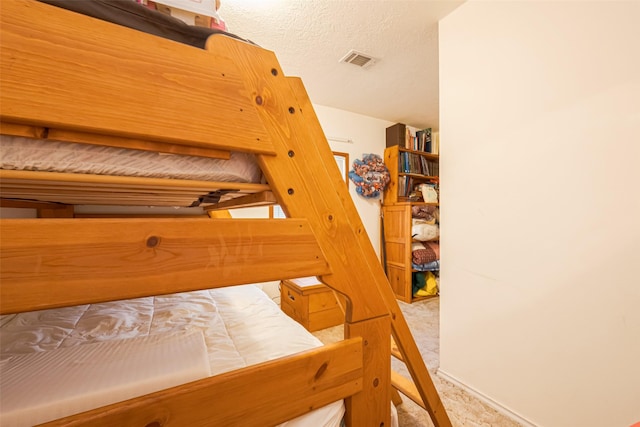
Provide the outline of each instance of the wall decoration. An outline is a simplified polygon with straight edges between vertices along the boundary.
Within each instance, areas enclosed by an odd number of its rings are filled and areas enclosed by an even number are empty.
[[[349,173],[349,178],[353,181],[356,186],[356,192],[360,195],[367,198],[376,198],[381,196],[384,189],[388,184],[390,180],[390,175],[388,170],[383,161],[382,157],[376,154],[363,154],[362,159],[356,159],[353,164],[353,168]]]

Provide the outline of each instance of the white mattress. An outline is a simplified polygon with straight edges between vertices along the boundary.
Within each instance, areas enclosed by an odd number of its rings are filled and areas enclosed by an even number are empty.
[[[42,422],[127,398],[122,395],[135,389],[140,395],[205,376],[210,372],[214,375],[319,346],[321,342],[290,318],[257,286],[248,285],[227,288],[80,306],[3,316],[0,322],[0,426],[15,426],[32,425],[35,421]],[[339,426],[344,413],[343,401],[339,401],[285,423],[286,427],[302,427]],[[179,350],[180,354],[167,369],[160,369],[160,360]],[[106,365],[119,366],[119,375],[105,375],[102,368]],[[59,387],[51,386],[61,379],[70,378],[64,392],[58,392]],[[94,360],[88,367],[79,366],[78,360]],[[189,356],[186,362],[181,362],[183,349]],[[15,414],[28,414],[28,420],[21,419]],[[127,363],[132,357],[139,362]],[[86,396],[86,390],[91,390],[91,396]]]
[[[183,179],[209,181],[228,182],[257,183],[261,181],[262,174],[252,154],[232,152],[229,160],[161,153],[146,151],[77,143],[53,141],[0,135],[0,169],[60,172],[123,176]]]
[[[165,338],[161,335],[123,340],[102,342],[21,355],[2,360],[0,384],[1,396],[0,426],[30,426],[97,407],[124,400],[199,379],[211,375],[203,335],[199,332]]]

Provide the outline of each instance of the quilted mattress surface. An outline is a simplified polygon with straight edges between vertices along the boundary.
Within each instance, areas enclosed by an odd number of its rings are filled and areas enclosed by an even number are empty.
[[[288,316],[257,286],[246,285],[226,288],[46,310],[2,316],[0,320],[0,425],[23,426],[46,421],[131,397],[132,390],[140,395],[210,375],[214,375],[320,346],[321,342]],[[344,412],[344,405],[341,400],[283,424],[289,427],[339,426]],[[107,368],[115,367],[118,374],[107,374]]]

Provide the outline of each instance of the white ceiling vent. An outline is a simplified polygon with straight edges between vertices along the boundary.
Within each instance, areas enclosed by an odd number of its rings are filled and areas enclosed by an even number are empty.
[[[341,58],[339,62],[343,62],[352,64],[358,66],[362,68],[366,68],[374,64],[376,60],[372,56],[354,50],[350,50],[343,58]]]

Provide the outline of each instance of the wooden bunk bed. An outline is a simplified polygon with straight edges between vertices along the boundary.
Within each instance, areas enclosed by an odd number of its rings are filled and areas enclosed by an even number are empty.
[[[345,186],[301,81],[283,75],[274,53],[237,38],[214,34],[206,38],[201,49],[33,0],[6,0],[1,5],[0,133],[6,135],[229,160],[232,152],[252,153],[267,182],[225,182],[20,170],[0,170],[2,206],[37,208],[40,219],[1,219],[0,312],[6,314],[316,275],[321,281],[347,298],[345,341],[148,394],[50,422],[45,425],[90,425],[95,426],[276,425],[332,402],[345,399],[347,426],[390,426],[391,377],[389,336],[394,338],[399,356],[405,360],[415,383],[415,399],[421,401],[437,426],[451,425]],[[74,218],[73,204],[163,206],[201,206],[205,211],[276,202],[287,212],[287,220],[248,220],[185,218]]]

